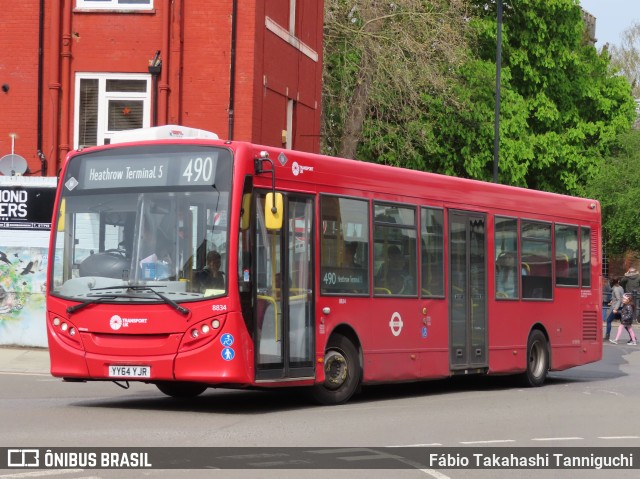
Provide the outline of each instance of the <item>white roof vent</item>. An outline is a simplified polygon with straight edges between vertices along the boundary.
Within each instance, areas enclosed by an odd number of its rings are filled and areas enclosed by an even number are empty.
[[[166,125],[162,126],[121,131],[113,134],[110,144],[140,141],[172,139],[219,139],[217,134],[204,130],[176,125]]]

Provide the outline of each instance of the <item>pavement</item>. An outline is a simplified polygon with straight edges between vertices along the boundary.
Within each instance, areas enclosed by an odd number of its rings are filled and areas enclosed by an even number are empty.
[[[44,348],[16,347],[10,346],[0,346],[0,372],[7,373],[20,373],[43,374],[50,374],[50,362],[48,349]]]

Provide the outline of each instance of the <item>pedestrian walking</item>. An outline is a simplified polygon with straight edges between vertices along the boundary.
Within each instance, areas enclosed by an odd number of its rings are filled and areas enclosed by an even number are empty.
[[[610,310],[608,315],[606,319],[606,330],[604,340],[610,340],[610,335],[612,326],[612,322],[614,318],[621,308],[622,306],[624,291],[620,284],[620,280],[617,276],[611,279],[611,293]]]
[[[636,337],[632,325],[635,315],[635,306],[633,303],[633,294],[625,293],[623,297],[623,304],[621,314],[621,321],[615,339],[609,341],[616,345],[620,337],[623,329],[626,329],[630,337],[628,345],[637,345]]]
[[[634,293],[634,291],[640,290],[640,274],[635,267],[630,267],[623,277],[620,282],[626,293]]]
[[[610,282],[608,278],[603,277],[602,282],[602,318],[603,322],[606,322],[606,319],[609,312],[609,304],[612,298],[612,290]]]

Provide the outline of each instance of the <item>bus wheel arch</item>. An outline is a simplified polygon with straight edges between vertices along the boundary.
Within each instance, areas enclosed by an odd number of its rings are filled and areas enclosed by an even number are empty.
[[[314,400],[321,404],[328,405],[336,405],[346,403],[359,388],[363,377],[362,355],[360,343],[354,331],[350,328],[343,326],[333,331],[326,344],[323,364],[325,375],[324,381],[313,386],[311,393]]]
[[[522,382],[525,386],[532,387],[538,387],[543,385],[551,366],[551,357],[548,336],[542,327],[534,327],[530,332],[527,340],[526,359],[526,370],[521,376]]]
[[[155,383],[156,387],[163,393],[174,398],[179,398],[183,399],[188,398],[193,398],[203,393],[208,387],[206,384],[194,382],[168,381],[160,381]]]

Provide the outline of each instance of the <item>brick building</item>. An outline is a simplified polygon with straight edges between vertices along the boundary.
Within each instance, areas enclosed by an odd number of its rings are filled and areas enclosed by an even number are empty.
[[[11,135],[15,134],[15,153],[24,157],[29,165],[26,175],[54,176],[67,152],[79,146],[108,143],[112,134],[119,130],[166,124],[179,124],[214,131],[222,138],[242,140],[315,152],[319,152],[323,1],[293,0],[33,0],[22,2],[3,2],[0,62],[0,157],[11,153]]]

